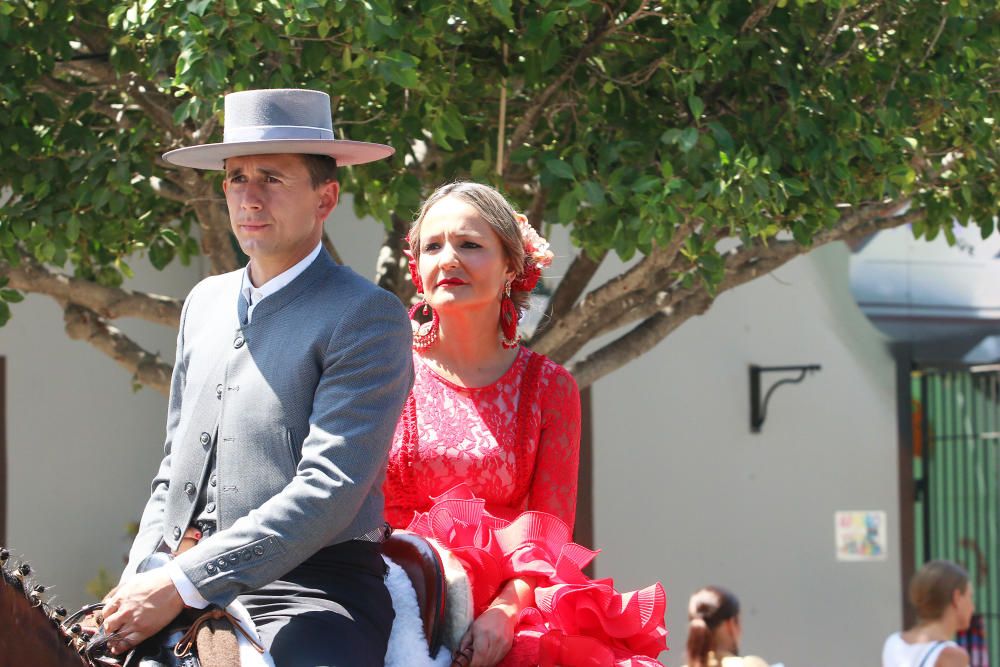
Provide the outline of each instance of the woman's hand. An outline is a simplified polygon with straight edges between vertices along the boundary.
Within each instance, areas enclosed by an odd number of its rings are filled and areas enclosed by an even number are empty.
[[[504,658],[512,646],[518,614],[507,605],[494,605],[489,608],[475,620],[463,637],[453,659],[452,667],[493,667]]]

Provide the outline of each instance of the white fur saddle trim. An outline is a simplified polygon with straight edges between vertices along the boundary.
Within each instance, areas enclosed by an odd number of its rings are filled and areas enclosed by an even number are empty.
[[[435,659],[429,655],[428,643],[423,630],[416,594],[408,577],[401,567],[383,556],[389,571],[385,582],[391,596],[395,615],[385,659],[385,667],[448,667],[451,663],[451,653],[446,647],[442,647]]]

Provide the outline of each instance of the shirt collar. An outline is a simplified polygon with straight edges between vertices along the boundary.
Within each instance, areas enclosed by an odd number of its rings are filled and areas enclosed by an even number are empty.
[[[265,283],[259,287],[254,287],[249,278],[249,265],[244,269],[241,286],[241,293],[249,305],[254,305],[261,300],[277,292],[298,277],[318,256],[322,245],[321,241],[308,255],[296,264]]]

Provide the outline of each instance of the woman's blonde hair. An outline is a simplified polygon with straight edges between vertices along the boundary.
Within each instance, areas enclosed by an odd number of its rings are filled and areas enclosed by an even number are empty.
[[[909,587],[909,598],[921,620],[930,621],[939,619],[953,600],[954,591],[964,592],[969,582],[968,571],[950,560],[933,560],[924,564],[912,578]]]
[[[516,218],[517,212],[504,196],[493,187],[468,181],[458,181],[437,188],[423,203],[417,217],[410,227],[407,238],[414,261],[418,260],[421,250],[419,240],[421,226],[430,208],[447,197],[454,197],[472,206],[490,226],[500,239],[510,270],[518,277],[525,269],[525,255],[524,240]],[[521,315],[528,307],[530,292],[512,289],[511,298]]]

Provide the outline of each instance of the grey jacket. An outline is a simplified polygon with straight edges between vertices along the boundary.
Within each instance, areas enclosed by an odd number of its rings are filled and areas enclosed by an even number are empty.
[[[410,325],[404,308],[396,297],[334,262],[325,251],[294,281],[256,305],[251,324],[240,326],[247,305],[240,295],[241,271],[208,278],[193,288],[183,307],[171,387],[163,459],[153,484],[123,579],[163,541],[174,550],[192,517],[213,447],[216,453],[218,531],[178,557],[177,563],[207,601],[225,606],[239,595],[272,582],[326,546],[359,537],[383,524],[382,486],[392,435],[413,378]]]

